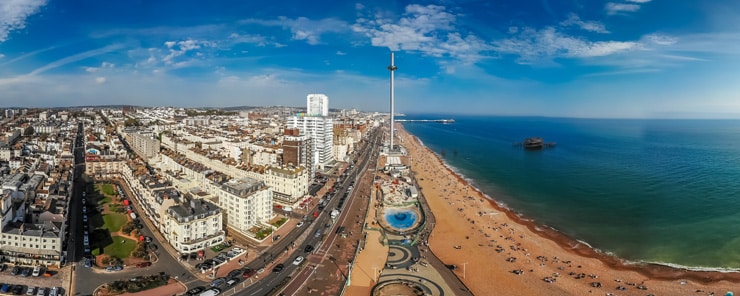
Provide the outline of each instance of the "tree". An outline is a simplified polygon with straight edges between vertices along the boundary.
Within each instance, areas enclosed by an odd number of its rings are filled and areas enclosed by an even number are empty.
[[[35,132],[34,128],[31,126],[29,126],[24,130],[23,135],[26,136],[32,136]]]

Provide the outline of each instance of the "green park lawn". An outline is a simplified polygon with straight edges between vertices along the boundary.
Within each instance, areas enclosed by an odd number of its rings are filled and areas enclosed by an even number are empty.
[[[107,195],[115,195],[116,192],[114,186],[111,184],[102,184],[101,187],[102,192]]]
[[[113,243],[109,245],[104,247],[103,253],[107,255],[112,256],[123,259],[129,257],[131,253],[136,247],[136,241],[134,240],[118,236],[112,236],[111,238]]]
[[[111,232],[116,232],[120,231],[122,226],[128,221],[126,214],[112,213],[108,213],[102,216],[104,224],[103,228],[107,229]]]

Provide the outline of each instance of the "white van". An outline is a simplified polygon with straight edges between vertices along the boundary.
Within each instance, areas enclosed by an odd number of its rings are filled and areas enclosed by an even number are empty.
[[[201,296],[214,296],[219,295],[221,291],[217,288],[212,288],[205,291],[198,295]]]

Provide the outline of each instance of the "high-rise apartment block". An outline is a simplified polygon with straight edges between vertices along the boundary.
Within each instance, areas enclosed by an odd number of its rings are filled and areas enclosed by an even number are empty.
[[[323,94],[308,94],[307,97],[307,112],[306,112],[308,116],[329,116],[328,106],[329,104],[328,97]]]
[[[320,117],[300,116],[301,115],[288,118],[287,123],[288,128],[299,130],[301,136],[306,136],[310,138],[312,155],[311,160],[311,166],[320,168],[330,163],[333,159],[332,155],[333,139],[333,122],[331,118],[325,117]]]

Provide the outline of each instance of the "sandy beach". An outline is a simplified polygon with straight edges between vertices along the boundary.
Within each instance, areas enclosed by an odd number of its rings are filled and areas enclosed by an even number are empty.
[[[475,295],[713,295],[724,295],[729,291],[740,294],[740,272],[691,271],[659,265],[639,264],[628,264],[617,258],[603,254],[554,230],[522,217],[496,203],[495,196],[489,197],[479,191],[451,170],[431,151],[424,146],[414,137],[406,132],[402,125],[397,125],[398,135],[409,152],[407,161],[416,175],[421,190],[437,220],[429,241],[431,251],[445,263],[458,265],[455,272]]]

